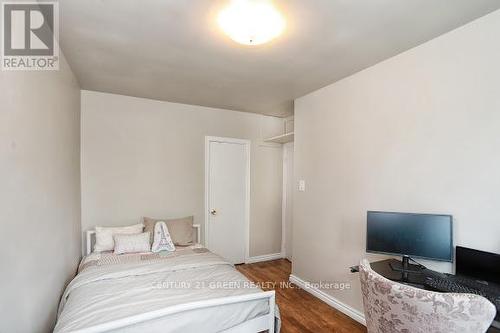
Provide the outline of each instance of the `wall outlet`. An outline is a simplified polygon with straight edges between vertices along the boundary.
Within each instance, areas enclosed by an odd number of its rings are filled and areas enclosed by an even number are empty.
[[[299,180],[298,186],[298,190],[301,192],[305,192],[305,180]]]

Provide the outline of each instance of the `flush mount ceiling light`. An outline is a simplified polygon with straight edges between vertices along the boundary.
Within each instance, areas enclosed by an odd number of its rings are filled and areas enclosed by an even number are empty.
[[[219,13],[217,20],[220,27],[229,37],[240,44],[249,45],[259,45],[270,41],[280,35],[283,31],[285,27],[285,20],[281,13],[276,9],[271,0],[231,0],[228,6]]]

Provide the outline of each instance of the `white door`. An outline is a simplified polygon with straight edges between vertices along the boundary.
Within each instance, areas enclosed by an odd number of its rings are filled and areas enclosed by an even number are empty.
[[[249,156],[250,143],[245,140],[207,137],[206,150],[207,157],[206,184],[207,205],[206,220],[206,245],[211,251],[220,255],[234,264],[244,263],[247,245],[247,237],[249,182]]]

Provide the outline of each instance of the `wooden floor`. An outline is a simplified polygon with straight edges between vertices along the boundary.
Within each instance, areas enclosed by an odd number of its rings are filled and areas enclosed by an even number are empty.
[[[275,287],[276,295],[276,300],[280,310],[282,322],[281,333],[319,333],[328,332],[349,333],[366,332],[365,327],[313,296],[298,287],[292,288],[280,288],[279,282],[287,282],[291,271],[291,263],[285,259],[252,264],[237,265],[237,269],[253,282],[263,283],[263,289],[267,290],[274,289],[270,283],[266,286],[266,282],[277,282]]]

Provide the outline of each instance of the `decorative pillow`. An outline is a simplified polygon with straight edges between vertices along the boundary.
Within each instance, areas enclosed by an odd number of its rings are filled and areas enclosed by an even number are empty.
[[[193,215],[188,217],[181,218],[175,219],[155,219],[147,217],[144,217],[143,220],[145,227],[145,231],[149,231],[151,234],[151,242],[153,242],[153,239],[155,224],[160,221],[165,221],[167,225],[169,231],[173,242],[176,245],[184,246],[193,244]]]
[[[144,226],[142,223],[134,225],[122,227],[95,227],[96,235],[96,242],[94,246],[94,252],[111,251],[114,249],[114,242],[113,235],[118,234],[137,234],[142,233]]]
[[[175,251],[175,247],[173,243],[167,226],[165,222],[160,221],[155,224],[154,231],[154,241],[152,247],[152,252],[169,251]]]
[[[114,248],[114,254],[136,253],[139,252],[150,252],[151,248],[149,240],[150,240],[150,236],[149,232],[146,232],[138,234],[115,234],[113,237],[115,245]]]

